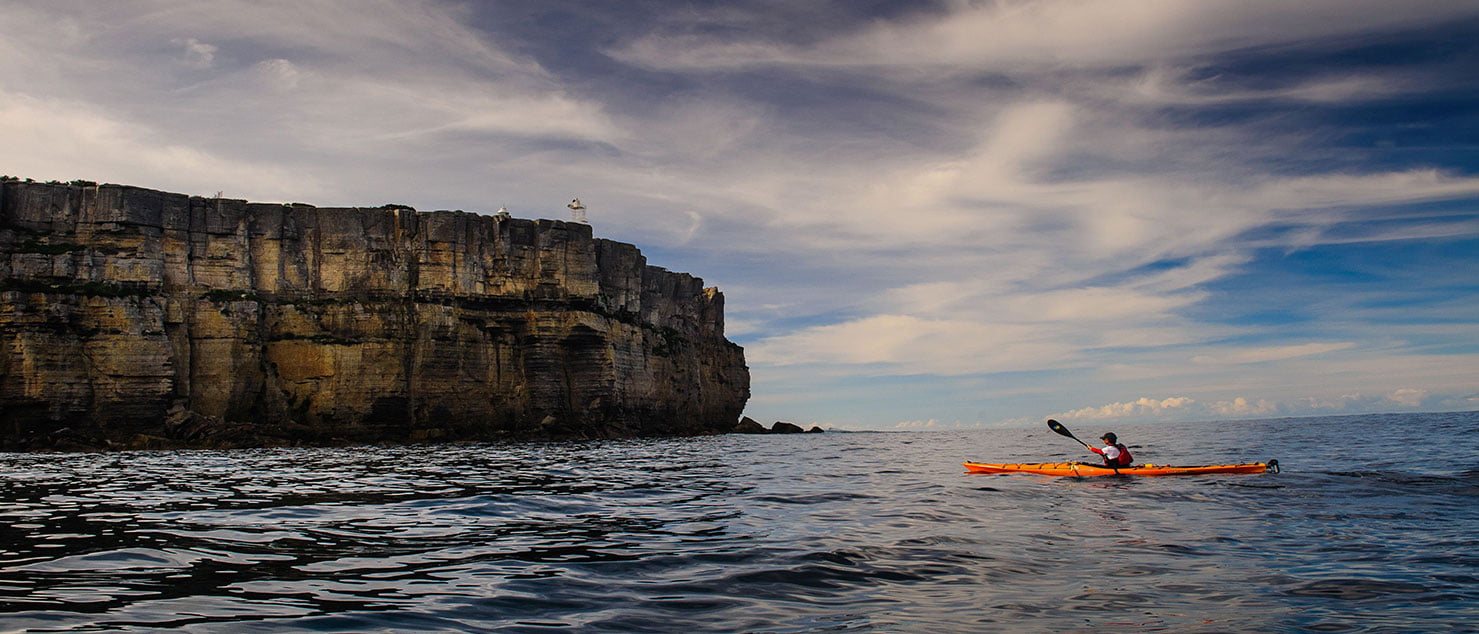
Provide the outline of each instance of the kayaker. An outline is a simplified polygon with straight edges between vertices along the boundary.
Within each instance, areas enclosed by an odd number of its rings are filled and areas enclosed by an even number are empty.
[[[1132,466],[1133,458],[1126,446],[1117,442],[1117,436],[1111,432],[1103,434],[1101,438],[1105,446],[1101,449],[1086,445],[1089,450],[1102,456],[1106,467],[1117,468]]]

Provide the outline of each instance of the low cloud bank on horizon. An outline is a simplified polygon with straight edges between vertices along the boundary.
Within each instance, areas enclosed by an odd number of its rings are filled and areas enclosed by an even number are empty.
[[[989,427],[1034,427],[1042,424],[1045,419],[1057,419],[1064,422],[1093,424],[1118,422],[1207,421],[1258,419],[1398,411],[1469,411],[1479,407],[1479,398],[1429,394],[1426,390],[1403,388],[1384,395],[1349,394],[1329,400],[1308,398],[1291,401],[1275,402],[1261,399],[1254,401],[1241,397],[1206,403],[1185,397],[1171,397],[1160,399],[1144,397],[1128,402],[1119,402],[1050,414],[1044,418],[1025,417],[988,423],[959,421],[946,422],[936,419],[901,421],[893,427],[899,430],[977,429]]]
[[[1150,0],[731,3],[523,1],[329,0],[315,3],[147,0],[102,3],[14,0],[0,4],[8,26],[0,36],[0,173],[41,180],[82,178],[199,194],[332,205],[396,203],[560,219],[566,200],[582,197],[598,235],[638,244],[655,264],[696,274],[726,291],[730,337],[745,346],[755,379],[749,416],[849,428],[917,428],[933,420],[988,427],[1040,419],[1150,421],[1479,407],[1479,81],[1470,68],[1479,50],[1479,8],[1470,2],[1313,0],[1307,2]]]

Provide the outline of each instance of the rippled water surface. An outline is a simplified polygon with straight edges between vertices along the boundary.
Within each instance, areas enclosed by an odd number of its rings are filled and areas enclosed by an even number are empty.
[[[1281,474],[1157,478],[1061,478],[964,474],[961,461],[1020,462],[1087,458],[1080,446],[1047,430],[746,436],[577,443],[91,454],[0,454],[0,631],[190,630],[205,631],[984,631],[1477,631],[1479,593],[1479,412],[1116,427],[1141,462],[1199,464],[1281,459]],[[1083,427],[1077,435],[1091,439],[1106,428]]]

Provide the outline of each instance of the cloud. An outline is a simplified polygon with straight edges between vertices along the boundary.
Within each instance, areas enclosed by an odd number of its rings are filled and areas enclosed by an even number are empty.
[[[1070,361],[1072,348],[1068,343],[1050,340],[1049,331],[1031,325],[1013,324],[983,324],[961,320],[931,320],[905,315],[879,315],[841,323],[816,327],[781,336],[765,338],[747,349],[747,357],[755,363],[779,365],[810,364],[828,364],[854,367],[849,371],[861,374],[972,374],[1048,367]]]
[[[1235,50],[1402,29],[1479,15],[1479,10],[1459,3],[1426,0],[1407,4],[1401,13],[1391,11],[1389,4],[1375,0],[1316,0],[1294,4],[1268,0],[1219,0],[1191,3],[1174,0],[1043,0],[1032,2],[952,3],[945,12],[922,12],[911,20],[881,22],[870,28],[803,45],[755,41],[716,41],[691,35],[642,38],[613,52],[621,59],[660,68],[701,69],[743,68],[762,65],[806,65],[828,67],[912,68],[923,67],[984,71],[1043,72],[1061,68],[1102,69],[1205,56]]]
[[[1112,403],[1093,407],[1087,407],[1057,414],[1051,417],[1071,421],[1077,420],[1082,421],[1115,420],[1130,418],[1163,418],[1174,415],[1196,404],[1196,400],[1185,397],[1171,397],[1160,399],[1142,397],[1133,401]]]
[[[255,64],[252,70],[256,86],[275,92],[291,91],[297,89],[303,74],[295,64],[289,60],[280,58],[275,58],[262,61]]]
[[[1215,334],[1210,330],[1194,335],[1190,323],[1175,313],[1205,298],[1198,285],[1221,277],[1243,260],[1236,257],[1210,257],[1150,273],[1126,276],[1115,285],[1044,288],[1026,286],[1028,279],[976,277],[969,270],[957,278],[949,269],[935,273],[944,280],[914,284],[884,293],[862,307],[882,312],[842,322],[808,327],[786,334],[763,338],[748,348],[747,356],[756,363],[772,365],[831,363],[868,376],[884,372],[956,375],[1073,367],[1086,362],[1085,350],[1101,348],[1150,348],[1190,343]]]
[[[775,223],[796,228],[810,250],[825,250],[829,259],[855,260],[860,271],[884,257],[901,283],[851,307],[866,314],[762,339],[750,352],[762,364],[830,363],[856,366],[863,375],[891,371],[948,375],[1071,367],[1086,361],[1085,351],[1097,348],[1170,346],[1212,340],[1219,330],[1187,321],[1182,314],[1210,297],[1205,285],[1242,271],[1254,249],[1273,245],[1301,248],[1347,241],[1337,229],[1353,218],[1350,210],[1479,196],[1479,180],[1432,169],[1288,176],[1263,172],[1245,159],[1212,156],[1210,149],[1240,143],[1230,129],[1209,144],[1204,130],[1155,130],[1061,103],[1033,102],[1003,108],[958,160],[916,164],[901,161],[870,181],[821,168],[810,173],[813,179],[838,179],[820,190],[859,192],[837,205],[848,213],[832,213],[820,203],[799,205]],[[1275,361],[1348,349],[1354,344],[1340,341],[1197,355],[1198,364],[1235,364]],[[1122,164],[1119,173],[1063,176],[1054,172],[1101,147],[1128,147],[1119,159],[1158,154],[1174,157],[1175,169],[1163,169],[1164,162]],[[1409,224],[1362,227],[1362,240],[1396,239],[1423,234],[1462,235],[1473,222],[1459,219],[1416,229]],[[1307,229],[1240,242],[1241,238],[1273,223]],[[1180,264],[1141,274],[1141,267],[1176,258]],[[1110,138],[1140,139],[1148,147],[1112,142]]]
[[[626,122],[531,59],[512,54],[440,2],[219,3],[119,2],[73,11],[60,3],[38,3],[6,10],[6,36],[0,38],[0,133],[7,139],[3,172],[30,178],[114,182],[196,194],[216,193],[259,201],[301,201],[324,206],[405,203],[417,206],[491,212],[506,203],[520,217],[568,218],[563,202],[595,193],[596,214],[611,210],[603,183],[633,187],[618,171],[594,167],[591,148],[630,139]],[[190,65],[186,52],[205,53],[212,46],[209,67]],[[650,249],[664,233],[650,230],[639,242]]]
[[[205,4],[167,0],[136,0],[109,3],[85,13],[58,7],[57,13],[112,26],[96,40],[99,45],[132,47],[130,39],[145,33],[189,31],[194,38],[218,42],[230,41],[232,55],[249,55],[261,50],[293,50],[317,52],[310,56],[342,69],[357,68],[375,69],[398,75],[408,70],[448,72],[444,64],[433,64],[437,56],[483,70],[546,76],[537,64],[501,49],[466,24],[467,9],[427,0],[323,0],[309,4],[282,1],[224,0]],[[346,55],[362,56],[355,60]]]
[[[1040,0],[985,3],[952,3],[945,12],[924,13],[906,21],[881,22],[873,27],[800,46],[762,41],[717,41],[695,36],[642,38],[614,53],[627,61],[659,68],[715,69],[755,67],[759,65],[815,65],[819,67],[934,67],[988,71],[1050,71],[1057,68],[1098,69],[1150,64],[1163,59],[1185,59],[1256,47],[1399,30],[1479,15],[1475,7],[1435,0],[1405,4],[1401,13],[1390,11],[1390,4],[1375,0],[1314,0],[1292,5],[1273,0],[1252,1],[1222,0],[1190,3],[1174,0]]]
[[[32,178],[66,180],[82,177],[132,184],[146,182],[153,186],[195,194],[249,190],[268,199],[293,200],[326,192],[324,185],[313,177],[276,164],[237,160],[171,141],[154,130],[112,118],[110,114],[85,105],[58,100],[44,100],[0,91],[0,138],[6,139],[6,169]],[[87,156],[85,168],[77,163],[79,151]]]
[[[377,156],[428,164],[447,155],[447,142],[480,140],[507,153],[517,146],[505,140],[605,143],[628,135],[599,103],[580,97],[534,61],[504,51],[478,31],[464,24],[461,10],[433,2],[246,2],[190,3],[143,0],[70,11],[62,4],[37,5],[6,13],[22,55],[15,68],[0,61],[0,88],[12,97],[51,102],[97,111],[124,128],[136,128],[156,146],[188,147],[202,155],[242,163],[279,163],[284,171],[344,174],[349,163],[364,171]],[[85,151],[70,160],[69,177],[99,178],[113,172]],[[104,146],[117,135],[94,139],[88,145],[109,156],[123,149]],[[227,185],[226,189],[265,197],[267,190]],[[144,177],[138,183],[162,187],[172,180]],[[159,50],[152,42],[172,42],[174,48]],[[294,198],[303,199],[317,190],[302,190]]]
[[[1356,205],[1369,206],[1384,204],[1407,203],[1468,197],[1479,194],[1479,178],[1448,174],[1436,169],[1416,169],[1412,170],[1363,174],[1329,174],[1297,178],[1271,179],[1250,195],[1258,206],[1276,210],[1318,209]]]
[[[903,421],[896,424],[894,428],[901,429],[907,429],[914,430],[935,428],[938,422],[936,419],[923,420]]]
[[[1332,72],[1322,75],[1293,77],[1278,85],[1270,87],[1248,87],[1229,83],[1216,77],[1207,78],[1193,77],[1193,66],[1152,66],[1128,83],[1104,82],[1092,88],[1102,92],[1103,98],[1118,102],[1159,106],[1206,106],[1243,104],[1251,102],[1276,101],[1309,102],[1319,104],[1335,104],[1386,98],[1420,91],[1427,88],[1433,80],[1406,69],[1402,72]]]
[[[1224,350],[1215,355],[1198,355],[1191,360],[1195,363],[1205,365],[1224,364],[1249,364],[1283,360],[1321,354],[1353,348],[1356,344],[1352,342],[1334,342],[1330,343],[1311,343],[1281,346]]]
[[[1209,411],[1219,416],[1235,418],[1243,418],[1259,416],[1267,416],[1280,413],[1281,408],[1276,404],[1264,399],[1253,401],[1240,396],[1232,399],[1208,404]]]
[[[1413,408],[1420,407],[1429,396],[1429,391],[1424,389],[1404,388],[1394,391],[1385,398],[1390,401],[1405,407],[1409,407]]]
[[[195,38],[189,38],[181,39],[177,38],[171,42],[182,48],[184,59],[188,65],[200,69],[208,68],[212,66],[218,47],[201,42]]]
[[[1025,253],[1036,259],[1051,251],[1066,265],[1104,264],[1121,270],[1164,257],[1212,257],[1220,261],[1244,257],[1225,248],[1233,238],[1275,222],[1305,226],[1311,230],[1289,238],[1325,238],[1323,229],[1346,220],[1349,208],[1453,199],[1479,195],[1479,179],[1430,169],[1290,176],[1269,173],[1258,166],[1288,148],[1262,149],[1246,141],[1256,130],[1152,129],[1128,113],[1092,112],[1063,102],[1038,102],[1006,106],[983,122],[977,143],[933,159],[905,154],[890,162],[884,147],[873,158],[828,162],[776,172],[730,171],[730,188],[748,191],[746,202],[788,212],[758,218],[776,229],[788,229],[814,249],[884,249],[929,244],[918,253],[926,258],[944,249],[977,251],[976,256],[1021,264]],[[1112,172],[1064,173],[1067,168],[1092,162],[1119,166]],[[1245,156],[1228,157],[1227,147],[1241,147]]]
[[[1463,409],[1466,402],[1473,403],[1474,397],[1461,393],[1436,394],[1426,389],[1414,388],[1399,388],[1382,395],[1346,394],[1331,398],[1313,397],[1297,397],[1283,400],[1240,396],[1205,401],[1183,396],[1163,398],[1147,397],[1066,411],[1047,416],[1065,421],[1094,422],[1135,421],[1186,421],[1387,412],[1392,411],[1414,411],[1429,408]],[[1000,422],[1022,427],[1040,422],[1030,417]]]

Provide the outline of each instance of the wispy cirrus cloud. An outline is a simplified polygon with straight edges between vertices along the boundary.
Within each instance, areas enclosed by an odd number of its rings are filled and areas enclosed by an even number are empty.
[[[160,135],[113,117],[110,112],[75,102],[40,99],[0,91],[0,136],[6,139],[7,152],[6,169],[16,173],[50,179],[67,179],[102,175],[128,184],[164,180],[190,193],[206,194],[226,188],[248,189],[260,196],[285,200],[329,193],[324,182],[274,162],[246,160],[216,153]],[[79,150],[87,153],[87,169],[79,169],[75,156]]]
[[[0,66],[1,88],[14,105],[42,100],[65,112],[92,112],[91,121],[107,120],[153,147],[190,146],[197,155],[241,163],[275,163],[285,171],[321,175],[322,182],[334,179],[325,163],[379,155],[417,161],[445,154],[447,142],[476,137],[486,142],[511,139],[604,142],[627,135],[599,104],[573,95],[537,62],[511,54],[462,21],[466,13],[438,2],[230,2],[205,4],[142,0],[101,6],[48,3],[8,9],[5,50],[16,54]],[[65,146],[37,144],[12,153],[10,170],[66,179],[67,172],[97,178],[146,180],[159,187],[196,186],[191,178],[140,179],[103,158],[95,162]],[[227,177],[236,196],[276,197],[275,189]],[[0,121],[0,130],[13,133],[32,122],[13,116]],[[350,195],[342,189],[302,188],[297,195]],[[116,135],[93,140],[108,157]]]
[[[1200,355],[1192,358],[1193,363],[1208,365],[1219,364],[1249,364],[1283,360],[1349,349],[1356,345],[1352,342],[1333,342],[1331,343],[1308,343],[1284,346],[1262,347],[1247,349],[1225,349],[1216,355]]]
[[[1479,10],[1462,3],[1428,0],[1407,4],[1399,16],[1386,2],[1322,0],[1292,4],[1268,0],[1185,3],[1174,0],[1050,0],[982,3],[950,2],[944,8],[801,44],[754,39],[721,39],[684,33],[682,23],[673,29],[678,34],[659,34],[632,42],[615,52],[627,61],[665,68],[706,69],[785,65],[892,68],[933,67],[949,71],[1004,71],[1040,72],[1063,68],[1098,69],[1141,65],[1167,59],[1193,59],[1228,51],[1324,38],[1338,38],[1479,16]],[[723,16],[712,14],[699,17],[705,21],[723,23]]]

